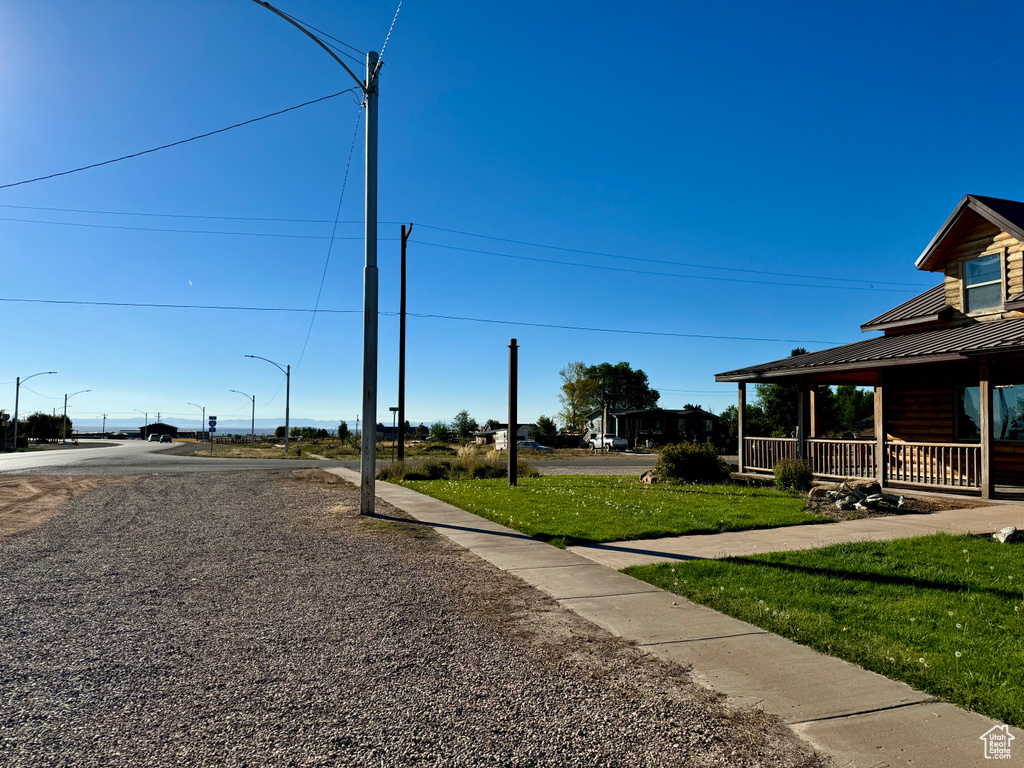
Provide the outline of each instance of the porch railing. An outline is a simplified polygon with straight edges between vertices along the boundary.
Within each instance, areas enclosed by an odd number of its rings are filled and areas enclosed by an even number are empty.
[[[890,440],[885,443],[885,481],[933,487],[979,488],[981,483],[981,444],[908,442]],[[846,440],[813,438],[807,440],[807,459],[815,476],[820,478],[877,477],[876,443],[872,440]],[[770,473],[780,459],[797,457],[797,438],[746,437],[744,470]]]
[[[934,443],[887,441],[886,446],[886,476],[889,481],[930,486],[979,488],[981,483],[981,444]]]

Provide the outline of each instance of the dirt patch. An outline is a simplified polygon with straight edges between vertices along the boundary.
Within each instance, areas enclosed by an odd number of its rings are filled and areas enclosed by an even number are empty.
[[[101,485],[119,481],[117,476],[22,476],[4,475],[0,481],[0,538],[28,531],[42,524],[51,518],[62,504],[73,497],[89,491]]]
[[[809,500],[807,510],[836,521],[840,521],[911,514],[927,514],[945,510],[970,509],[990,505],[979,499],[947,499],[934,496],[914,496],[896,493],[904,497],[904,503],[898,510],[884,509],[885,510],[857,509],[843,510],[836,508],[834,501],[826,499],[822,500]]]

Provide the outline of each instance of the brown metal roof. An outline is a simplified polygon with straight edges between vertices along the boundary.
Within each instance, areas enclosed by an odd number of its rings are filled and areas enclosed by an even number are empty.
[[[939,284],[911,299],[861,325],[863,331],[883,330],[916,325],[924,323],[942,321],[950,313],[950,309],[946,303],[944,284]]]
[[[966,194],[917,260],[916,265],[918,269],[929,271],[939,270],[947,252],[973,221],[980,216],[1024,243],[1024,203],[996,198]]]
[[[843,371],[869,370],[884,365],[897,365],[904,361],[909,364],[961,359],[966,356],[1013,351],[1024,351],[1024,317],[976,324],[880,337],[749,367],[717,374],[716,381],[748,381]]]

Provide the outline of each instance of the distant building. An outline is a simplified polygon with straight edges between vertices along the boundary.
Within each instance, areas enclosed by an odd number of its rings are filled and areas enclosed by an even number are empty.
[[[139,428],[139,434],[143,439],[147,439],[151,435],[169,435],[173,438],[178,438],[178,428],[174,426],[160,422],[155,422]]]

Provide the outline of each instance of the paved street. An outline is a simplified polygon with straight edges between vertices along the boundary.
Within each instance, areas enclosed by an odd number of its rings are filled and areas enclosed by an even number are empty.
[[[584,621],[525,584],[421,526],[402,523],[403,513],[379,501],[377,521],[357,517],[358,491],[325,472],[276,472],[128,475],[72,499],[53,519],[32,531],[0,540],[0,764],[7,768],[50,766],[393,766],[819,766],[819,759],[779,721],[755,708],[728,709],[679,665],[659,661]]]

